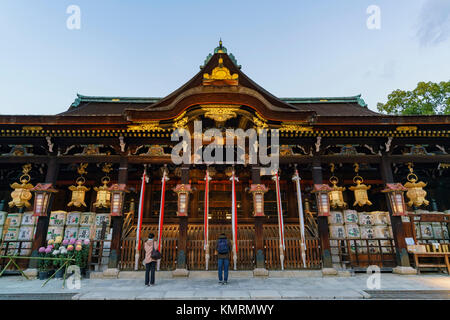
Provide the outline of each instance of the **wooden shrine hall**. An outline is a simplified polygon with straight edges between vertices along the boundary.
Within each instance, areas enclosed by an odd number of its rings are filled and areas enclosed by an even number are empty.
[[[220,42],[193,77],[166,97],[107,97],[79,95],[66,111],[55,115],[0,115],[0,208],[1,254],[36,255],[38,248],[57,235],[67,238],[89,238],[97,254],[92,254],[91,270],[142,270],[143,249],[136,239],[143,243],[151,231],[160,239],[162,258],[159,268],[183,274],[190,270],[217,269],[215,250],[217,237],[223,232],[233,241],[231,267],[237,270],[255,270],[263,276],[269,270],[321,269],[330,274],[342,269],[363,270],[371,265],[401,273],[411,273],[415,266],[411,251],[415,245],[437,244],[449,250],[450,190],[450,117],[441,115],[419,116],[390,116],[371,111],[360,96],[301,98],[281,98],[274,96],[244,74],[236,59]],[[244,137],[244,145],[235,144],[239,137],[228,135],[228,129],[245,134],[254,132],[260,139],[255,143]],[[172,137],[175,132],[190,137],[185,143],[200,141],[198,147],[188,148]],[[261,155],[275,154],[275,149],[278,156],[275,170],[268,170],[267,161],[261,161]],[[207,152],[217,160],[220,153],[233,155],[233,161],[201,161]],[[173,160],[174,148],[187,161],[176,164]],[[136,262],[136,250],[141,250]]]

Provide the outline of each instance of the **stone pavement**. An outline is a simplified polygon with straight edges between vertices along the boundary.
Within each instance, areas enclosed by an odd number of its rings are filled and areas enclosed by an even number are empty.
[[[37,299],[109,300],[124,299],[138,300],[147,299],[175,299],[186,300],[209,299],[225,299],[229,300],[252,299],[370,299],[378,290],[370,291],[367,285],[368,274],[359,274],[349,277],[325,277],[315,276],[286,278],[282,275],[265,278],[256,278],[240,276],[231,274],[228,285],[220,285],[216,279],[209,277],[175,278],[164,277],[164,273],[157,272],[156,285],[152,287],[145,287],[143,282],[142,273],[137,274],[138,278],[100,279],[82,279],[80,289],[62,289],[62,280],[51,280],[45,287],[41,287],[43,281],[37,280],[29,280],[16,276],[6,276],[0,278],[0,299],[18,299],[22,298]],[[448,292],[442,297],[447,298],[450,291],[450,276],[437,274],[429,275],[398,275],[382,272],[380,293],[399,291],[403,292],[403,297],[408,297],[407,292],[420,291],[423,297],[428,292]],[[372,296],[366,292],[372,292]]]

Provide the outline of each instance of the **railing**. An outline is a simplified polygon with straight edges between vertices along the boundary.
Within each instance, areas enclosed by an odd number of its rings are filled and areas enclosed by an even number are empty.
[[[178,240],[171,238],[163,238],[162,241],[161,253],[162,257],[160,264],[160,270],[173,270],[176,268],[177,248],[177,244]],[[136,239],[123,239],[121,245],[121,257],[119,267],[122,270],[134,270],[135,266]],[[145,257],[144,241],[141,239],[141,247],[138,265],[138,270],[145,270],[145,267],[142,262]]]
[[[204,245],[204,240],[188,240],[187,257],[188,270],[206,270],[206,265]],[[253,270],[255,263],[254,240],[238,240],[237,265],[237,270]],[[210,257],[208,265],[208,270],[217,270],[217,254],[215,253],[217,242],[217,240],[209,240],[209,253]],[[232,252],[230,255],[230,268],[234,268],[234,262]]]
[[[26,257],[31,256],[32,241],[5,241],[0,249],[0,256],[21,256]],[[0,268],[3,269],[8,262],[6,258],[0,258]],[[17,263],[22,267],[25,267],[29,260],[22,260]]]
[[[371,265],[377,265],[382,268],[392,268],[397,265],[395,253],[395,245],[393,239],[330,239],[330,246],[333,263],[346,268],[348,267],[356,269],[361,268],[365,268]]]
[[[237,270],[253,270],[255,265],[255,236],[254,225],[238,225],[238,235]],[[204,245],[204,236],[203,225],[190,225],[188,229],[187,254],[187,266],[189,270],[206,270],[206,263]],[[209,225],[209,251],[210,259],[208,265],[208,270],[217,270],[217,256],[215,253],[217,242],[217,240],[221,233],[225,233],[228,239],[232,240],[231,225],[218,225]],[[230,268],[234,269],[234,262],[232,254],[230,256]]]
[[[305,253],[306,257],[306,268],[304,267],[301,249],[301,240],[299,239],[285,238],[284,265],[284,269],[320,269],[322,260],[321,257],[319,241],[318,239],[306,239],[305,243],[306,245]],[[267,269],[281,269],[280,251],[279,238],[268,238],[264,240],[264,244],[265,264]]]
[[[284,266],[285,269],[305,269],[303,263],[301,251],[300,228],[298,225],[285,225],[285,237]],[[267,269],[281,269],[280,251],[279,232],[278,225],[265,225],[263,233],[264,241],[264,246],[265,264]],[[321,268],[322,258],[321,260],[320,242],[318,238],[307,238],[305,240],[306,247],[305,251],[306,259],[306,269],[317,269]]]

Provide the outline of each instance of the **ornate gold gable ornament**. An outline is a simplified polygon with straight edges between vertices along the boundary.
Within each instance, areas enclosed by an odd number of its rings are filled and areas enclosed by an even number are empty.
[[[72,196],[71,200],[68,204],[68,206],[82,207],[81,206],[87,207],[84,200],[85,200],[85,193],[90,189],[83,185],[85,182],[85,178],[82,176],[88,172],[85,170],[88,165],[88,163],[81,163],[77,171],[79,175],[81,176],[76,179],[77,186],[70,186],[68,190],[72,191]]]
[[[344,201],[343,196],[343,192],[347,188],[343,187],[338,187],[337,184],[339,180],[334,174],[335,165],[332,162],[330,165],[332,175],[329,180],[332,185],[331,190],[329,194],[330,202],[330,206],[333,208],[343,208],[347,207],[347,203]]]
[[[428,206],[429,202],[425,198],[427,192],[423,189],[427,184],[421,181],[417,182],[419,178],[414,174],[413,169],[413,164],[408,162],[408,167],[410,172],[407,176],[408,182],[404,186],[409,190],[405,193],[410,201],[406,204],[411,207],[414,206],[418,207],[422,205]]]
[[[237,113],[235,112],[239,111],[239,108],[234,105],[202,105],[202,110],[206,112],[205,113],[204,116],[213,120],[220,123],[223,123],[228,120],[237,117]]]
[[[356,163],[354,164],[356,176],[353,178],[353,182],[357,185],[349,188],[349,190],[354,191],[355,201],[353,205],[354,206],[357,204],[362,207],[362,206],[367,205],[372,205],[368,198],[368,194],[367,192],[371,187],[370,185],[366,186],[368,185],[363,184],[364,181],[362,177],[358,175],[359,167],[360,166]]]
[[[238,74],[231,74],[228,68],[224,67],[223,62],[223,58],[219,57],[218,66],[212,70],[211,74],[204,73],[203,80],[203,85],[206,86],[208,85],[219,86],[233,85],[234,86],[238,85]]]
[[[31,170],[31,164],[27,164],[22,167],[23,168],[22,172],[23,172],[22,176],[19,178],[20,184],[16,182],[10,186],[15,190],[11,194],[12,200],[8,203],[10,208],[15,206],[18,208],[27,207],[31,207],[29,200],[31,200],[32,196],[31,190],[34,186],[28,182],[31,180],[29,173]]]
[[[96,187],[94,189],[97,193],[96,201],[93,205],[97,208],[110,208],[111,194],[109,190],[108,184],[110,181],[110,177],[109,179],[108,173],[112,171],[112,164],[111,164],[106,163],[102,169],[102,171],[106,173],[106,174],[101,180],[104,186]]]

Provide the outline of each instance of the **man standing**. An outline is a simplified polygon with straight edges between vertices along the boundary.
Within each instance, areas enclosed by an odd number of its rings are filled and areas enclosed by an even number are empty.
[[[224,232],[219,237],[219,238],[217,242],[216,250],[218,255],[218,269],[219,283],[222,284],[227,284],[228,276],[229,262],[230,252],[232,247],[230,242],[227,238]]]

